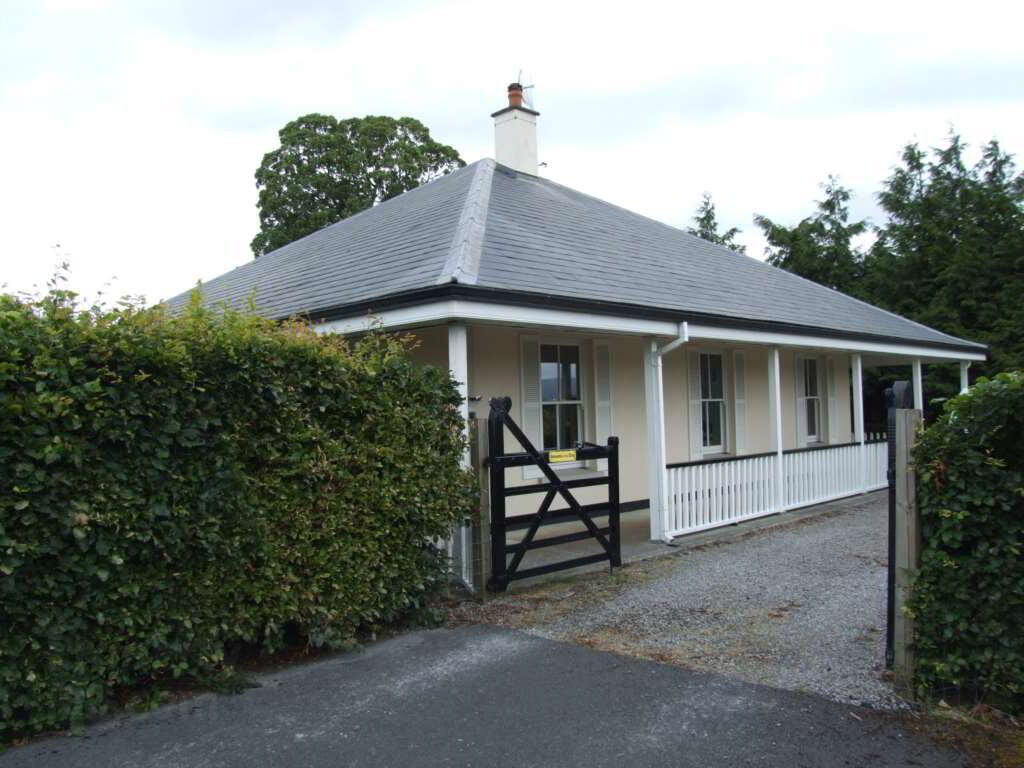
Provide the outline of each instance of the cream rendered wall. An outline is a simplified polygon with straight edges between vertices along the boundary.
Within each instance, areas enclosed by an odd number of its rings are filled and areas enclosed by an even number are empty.
[[[469,327],[470,398],[470,411],[485,420],[490,398],[507,395],[512,396],[512,417],[521,424],[520,338],[526,335],[581,344],[586,439],[594,440],[593,366],[591,340],[600,338],[608,343],[611,356],[612,432],[620,438],[620,468],[621,498],[623,502],[643,500],[648,497],[643,363],[644,339],[637,337],[553,333],[503,326],[475,325]],[[746,453],[765,453],[775,449],[771,435],[771,411],[768,396],[770,350],[766,347],[714,347],[727,355],[730,398],[732,390],[732,352],[738,349],[745,353],[747,410]],[[668,354],[663,361],[667,457],[668,463],[698,459],[690,454],[689,432],[688,351],[702,348],[698,345],[686,345]],[[782,350],[780,357],[784,449],[797,448],[795,370],[797,351]],[[850,412],[850,356],[835,354],[837,442],[848,442],[852,430]],[[411,332],[420,343],[412,353],[414,361],[447,367],[447,326],[420,328]],[[509,498],[509,515],[534,511],[542,496]],[[582,504],[601,500],[604,488],[580,489],[576,494]],[[541,482],[524,478],[522,468],[507,470],[506,485],[517,485]],[[729,409],[730,442],[735,438],[734,409]],[[506,432],[506,447],[511,451],[518,450],[516,441]],[[552,508],[565,507],[559,500]]]
[[[613,433],[620,438],[620,495],[623,502],[648,499],[647,474],[648,470],[647,453],[646,413],[644,391],[644,341],[636,337],[609,337],[612,366],[612,417]]]
[[[780,356],[780,372],[782,412],[783,449],[797,448],[797,429],[795,375],[796,353],[791,350],[782,350]],[[772,450],[775,446],[771,446],[768,450]]]
[[[435,326],[437,327],[420,328],[408,334],[415,337],[418,345],[411,351],[410,356],[415,362],[425,365],[432,365],[444,368],[448,368],[448,330],[446,326]]]
[[[523,335],[536,335],[542,339],[580,344],[584,404],[586,439],[594,440],[593,356],[590,342],[596,337],[608,342],[611,360],[612,415],[613,433],[620,438],[620,497],[623,502],[647,499],[646,430],[643,375],[643,341],[637,337],[605,337],[560,333],[548,333],[502,326],[474,325],[469,328],[470,374],[469,378],[470,410],[483,420],[487,417],[489,399],[507,395],[512,398],[511,416],[518,423],[522,423],[520,404],[521,398],[520,341]],[[425,364],[447,367],[447,326],[418,328],[412,332],[420,344],[412,353],[413,360]],[[508,514],[518,514],[535,511],[543,496],[539,495],[508,499]],[[512,468],[506,472],[506,486],[542,482],[535,479],[526,479],[522,468]],[[582,504],[603,500],[604,488],[580,489],[574,493]],[[507,451],[519,451],[516,440],[506,430],[505,441]],[[558,498],[551,509],[561,509],[566,505]]]
[[[853,433],[851,407],[851,358],[847,355],[833,355],[835,369],[836,381],[836,428],[833,433],[837,442],[849,442],[853,440]]]
[[[733,400],[734,387],[733,352],[742,351],[745,356],[745,376],[747,411],[745,453],[758,453],[774,450],[770,430],[770,411],[768,405],[768,368],[769,354],[766,348],[749,348],[718,345],[711,346],[692,344],[673,351],[663,359],[664,374],[666,426],[666,450],[668,463],[696,460],[701,456],[690,456],[689,375],[689,351],[712,351],[723,354],[725,361],[728,395],[727,432],[731,451],[735,449],[736,431],[736,415]]]
[[[666,463],[690,461],[688,370],[686,344],[663,357],[664,413],[666,428]]]
[[[538,335],[544,340],[580,343],[586,435],[585,439],[594,440],[594,406],[592,349],[589,343],[596,337],[561,333],[547,334],[530,330],[493,326],[472,326],[470,330],[470,394],[481,398],[481,402],[470,406],[482,417],[486,417],[489,398],[509,395],[513,402],[511,416],[521,424],[521,397],[520,340],[523,335]],[[613,433],[620,438],[620,497],[623,502],[646,499],[646,426],[643,401],[642,341],[634,337],[599,337],[608,342],[611,361],[612,415]],[[538,495],[509,500],[508,513],[515,514],[535,510],[542,497]],[[575,494],[581,503],[601,501],[606,490],[598,488],[580,489]],[[514,468],[507,471],[506,485],[517,485],[542,482],[524,478],[523,468]],[[518,450],[517,442],[506,432],[506,448],[511,451]],[[564,503],[558,498],[552,509],[563,509]]]
[[[666,445],[667,463],[696,460],[701,457],[690,455],[689,428],[689,351],[720,351],[726,358],[727,387],[730,399],[734,391],[733,352],[744,352],[747,414],[745,454],[770,452],[776,449],[772,436],[771,407],[769,399],[770,349],[766,347],[752,347],[691,344],[669,353],[663,360],[663,375],[665,391]],[[780,370],[783,432],[783,449],[797,448],[796,358],[814,353],[783,349],[780,355]],[[831,357],[834,361],[836,380],[836,411],[835,440],[841,444],[851,440],[852,425],[850,409],[850,358],[848,354],[817,354],[824,371],[825,359]],[[734,450],[736,436],[735,409],[731,403],[728,409],[728,429],[730,445]],[[827,401],[823,396],[823,408]]]
[[[823,372],[826,358],[833,357],[836,379],[836,409],[835,442],[846,443],[852,440],[852,422],[850,410],[850,372],[851,360],[849,355],[839,354],[830,355],[826,352],[783,350],[780,361],[781,371],[784,449],[799,448],[797,437],[796,361],[798,357],[812,356],[817,358]],[[822,411],[827,414],[827,386],[823,375],[822,388]],[[772,450],[775,446],[769,446],[766,450]]]
[[[751,454],[769,452],[775,449],[772,437],[771,410],[769,399],[769,368],[770,356],[768,348],[744,348],[746,367],[745,371],[747,408],[746,452]]]

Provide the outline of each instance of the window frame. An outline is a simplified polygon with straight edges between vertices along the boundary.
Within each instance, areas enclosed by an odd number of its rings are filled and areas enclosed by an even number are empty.
[[[543,452],[543,407],[546,402],[543,398],[541,374],[541,349],[542,345],[575,346],[580,352],[580,441],[588,441],[590,433],[587,406],[590,396],[592,370],[588,370],[587,359],[592,364],[588,367],[593,369],[593,349],[586,353],[587,341],[584,337],[553,334],[533,334],[520,336],[534,339],[538,345],[538,366],[536,372],[538,387],[540,417],[540,431],[536,447]],[[551,465],[552,469],[559,474],[566,470],[575,471],[591,471],[584,460],[560,463]],[[543,479],[544,475],[537,466],[523,466],[523,480]],[[520,353],[519,362],[520,377],[525,380],[524,361]],[[606,470],[592,470],[596,473],[606,474]]]
[[[537,447],[542,450],[571,450],[563,447],[547,448],[544,444],[544,406],[554,406],[556,410],[556,439],[561,437],[562,422],[558,417],[561,406],[577,406],[577,442],[586,441],[585,395],[584,384],[583,345],[577,341],[549,341],[542,338],[538,340],[538,353],[539,367],[538,371],[541,417],[541,445]],[[576,354],[578,400],[567,400],[562,398],[561,368],[562,364],[561,352],[562,348],[575,348]],[[552,400],[544,399],[543,350],[544,346],[556,348],[558,356],[558,378],[559,398]],[[555,442],[561,442],[560,438]]]
[[[730,440],[729,417],[729,380],[726,360],[727,356],[724,350],[712,348],[701,348],[696,351],[698,358],[698,366],[697,377],[698,385],[697,400],[700,404],[701,426],[701,456],[710,456],[729,455]],[[722,397],[718,398],[704,398],[703,391],[704,358],[716,356],[720,359],[721,369]],[[719,403],[721,416],[721,443],[713,446],[704,446],[705,418],[707,414],[706,403]]]
[[[803,408],[803,434],[797,435],[801,445],[807,446],[827,444],[822,433],[822,360],[814,355],[802,355],[797,357],[798,363],[798,371],[803,383],[801,388],[799,382],[795,382],[795,389],[797,396],[797,408]],[[815,429],[813,434],[810,430],[807,415],[808,404],[814,402],[814,413]],[[808,379],[808,363],[814,363],[814,379]],[[813,380],[815,395],[808,395],[808,382]]]

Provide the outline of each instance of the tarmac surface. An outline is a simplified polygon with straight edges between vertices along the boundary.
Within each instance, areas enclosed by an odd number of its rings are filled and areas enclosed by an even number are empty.
[[[676,766],[931,766],[935,768],[963,765],[956,755],[911,735],[895,716],[822,698],[583,647],[501,627],[466,625],[454,628],[414,632],[379,642],[363,650],[289,668],[257,679],[259,686],[237,695],[206,694],[141,715],[124,715],[94,724],[81,736],[52,736],[0,754],[1,768],[184,768],[244,766],[323,768],[338,766]]]

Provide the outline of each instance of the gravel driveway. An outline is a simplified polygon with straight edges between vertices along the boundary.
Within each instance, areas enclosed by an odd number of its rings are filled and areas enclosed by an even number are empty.
[[[907,706],[884,678],[884,651],[886,555],[886,498],[883,492],[830,504],[819,514],[718,543],[705,543],[670,556],[629,566],[613,574],[586,574],[573,579],[539,584],[463,610],[462,619],[522,628],[541,636],[652,659],[784,689],[816,693],[838,702],[895,710]]]

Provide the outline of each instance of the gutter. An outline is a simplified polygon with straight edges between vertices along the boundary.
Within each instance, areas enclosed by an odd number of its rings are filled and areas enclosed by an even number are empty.
[[[987,345],[968,342],[960,344],[868,333],[830,329],[820,326],[812,327],[782,322],[739,318],[710,313],[686,312],[642,305],[538,294],[454,283],[422,288],[304,313],[300,315],[313,322],[328,321],[362,316],[376,311],[411,306],[438,299],[460,298],[501,303],[517,306],[584,311],[622,317],[664,320],[680,323],[701,323],[743,330],[776,332],[859,341],[871,341],[889,344],[911,344],[945,351],[958,352],[987,353],[989,349]]]

